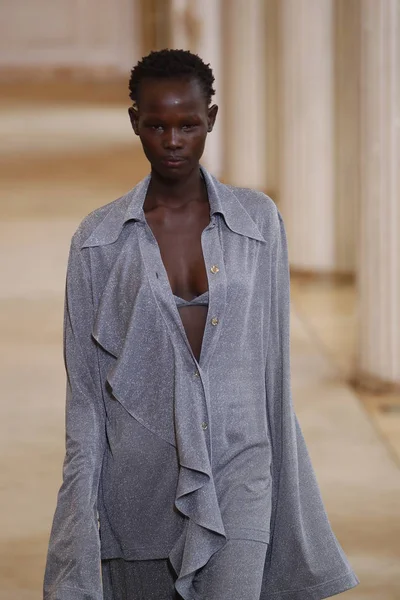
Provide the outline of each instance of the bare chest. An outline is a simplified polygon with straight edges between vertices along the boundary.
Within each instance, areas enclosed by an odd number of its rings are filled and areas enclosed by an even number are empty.
[[[192,213],[184,213],[179,215],[160,218],[160,215],[147,214],[146,219],[158,244],[162,260],[167,273],[173,294],[182,298],[189,300],[204,293],[208,288],[208,283],[201,242],[201,234],[210,221],[209,208],[208,202],[201,207]]]

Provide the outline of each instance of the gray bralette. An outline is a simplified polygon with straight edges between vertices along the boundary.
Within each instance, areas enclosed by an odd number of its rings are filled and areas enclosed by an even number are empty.
[[[208,306],[209,300],[209,291],[207,290],[202,294],[193,298],[193,299],[189,301],[174,295],[174,297],[177,307],[180,308],[184,306],[197,306],[199,305],[204,306]]]

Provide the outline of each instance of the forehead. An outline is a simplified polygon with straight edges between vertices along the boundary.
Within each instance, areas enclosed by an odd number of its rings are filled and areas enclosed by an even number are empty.
[[[139,108],[140,112],[151,112],[151,113],[168,110],[178,109],[181,111],[200,111],[207,110],[207,103],[201,85],[197,79],[147,79],[141,81],[139,91]]]

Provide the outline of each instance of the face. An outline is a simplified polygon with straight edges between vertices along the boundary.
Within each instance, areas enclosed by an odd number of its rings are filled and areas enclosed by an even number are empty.
[[[152,171],[164,178],[177,180],[186,176],[199,166],[199,161],[203,153],[206,139],[208,132],[212,131],[218,108],[215,104],[209,108],[198,80],[167,80],[147,79],[140,84],[140,95],[138,108],[129,108],[129,113],[134,133],[140,137],[144,152],[152,167]]]

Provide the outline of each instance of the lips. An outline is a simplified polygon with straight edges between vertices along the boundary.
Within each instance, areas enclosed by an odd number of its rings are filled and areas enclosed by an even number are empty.
[[[186,160],[182,158],[174,156],[169,156],[162,159],[163,164],[173,167],[174,166],[178,166],[184,162]]]

